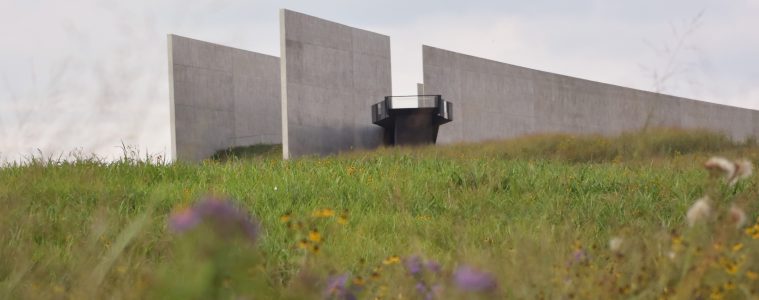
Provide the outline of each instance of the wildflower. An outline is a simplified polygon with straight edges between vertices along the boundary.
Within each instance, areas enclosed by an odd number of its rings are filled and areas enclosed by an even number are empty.
[[[753,167],[751,162],[747,160],[743,159],[744,160],[738,160],[734,162],[735,168],[735,172],[731,178],[729,184],[733,185],[740,180],[747,178],[751,176]]]
[[[309,232],[308,239],[313,242],[318,243],[322,241],[322,239],[321,235],[317,229],[313,229]]]
[[[719,259],[720,266],[721,264],[725,271],[725,272],[731,275],[733,275],[737,273],[739,268],[739,264],[729,259],[723,257]]]
[[[457,269],[453,275],[454,277],[454,281],[457,287],[462,290],[472,292],[487,292],[495,290],[497,288],[497,284],[494,278],[491,274],[480,271],[467,266],[462,266]]]
[[[218,234],[226,235],[235,231],[241,232],[247,236],[250,240],[255,241],[257,238],[259,230],[258,225],[250,216],[237,208],[228,200],[212,198],[208,198],[196,203],[192,208],[184,209],[172,213],[169,218],[169,227],[176,232],[183,232],[192,229],[202,221],[209,220]]]
[[[724,296],[722,292],[722,288],[720,287],[717,287],[713,288],[711,293],[710,295],[710,299],[713,300],[719,300],[724,299]]]
[[[190,229],[197,225],[201,221],[201,217],[193,210],[187,207],[179,208],[173,211],[169,220],[169,227],[173,230],[179,232],[185,231]]]
[[[753,226],[746,228],[745,231],[746,234],[752,237],[752,239],[759,239],[759,223],[758,223]]]
[[[589,258],[587,253],[584,249],[580,248],[579,248],[572,253],[572,257],[570,259],[567,264],[568,267],[577,264],[585,263],[587,262]]]
[[[436,274],[439,274],[441,270],[441,268],[439,264],[436,262],[431,260],[426,263],[426,269]]]
[[[735,176],[736,170],[736,165],[732,162],[722,157],[711,157],[704,165],[705,168],[715,175],[721,174],[725,180],[729,181]]]
[[[344,225],[348,223],[348,211],[346,210],[344,210],[337,219],[338,224]]]
[[[619,237],[613,237],[609,242],[609,247],[612,252],[618,252],[622,249],[621,248],[623,242],[623,239]]]
[[[365,280],[360,276],[356,276],[352,281],[353,285],[357,286],[361,286],[365,284]]]
[[[734,290],[736,287],[735,283],[731,282],[733,281],[727,281],[723,286],[724,289],[729,291],[730,290]]]
[[[289,222],[291,218],[291,214],[289,212],[280,216],[279,220],[283,223],[287,223]]]
[[[420,257],[415,255],[410,257],[409,257],[404,260],[404,265],[406,269],[410,275],[416,275],[421,273],[422,269],[422,262]]]
[[[327,208],[322,208],[324,209],[319,209],[314,211],[312,214],[313,217],[320,218],[326,218],[334,216],[335,213],[334,210]]]
[[[329,278],[327,282],[327,286],[324,292],[325,298],[332,299],[356,299],[356,296],[349,290],[347,285],[348,279],[348,274],[342,274],[344,275],[334,276]]]
[[[747,271],[746,274],[746,278],[747,276],[750,280],[755,281],[758,279],[759,279],[759,274],[755,272],[751,271]]]
[[[731,185],[737,184],[736,183],[741,180],[750,177],[753,172],[753,164],[748,160],[743,159],[734,161],[733,162],[721,157],[712,157],[703,165],[713,174],[721,174],[724,179]]]
[[[746,223],[747,219],[746,214],[742,209],[734,204],[732,204],[729,211],[730,218],[731,222],[735,224],[738,229],[742,228]]]
[[[686,218],[688,223],[691,227],[697,223],[709,217],[711,213],[710,199],[708,196],[704,196],[696,201],[687,212]]]
[[[309,245],[309,241],[308,240],[304,238],[305,239],[301,239],[298,243],[298,248],[301,249],[307,249]]]
[[[734,244],[732,248],[733,253],[734,252],[737,252],[741,250],[744,246],[743,244],[739,242],[739,243]]]
[[[400,256],[394,255],[387,258],[381,262],[385,265],[388,265],[397,264],[401,262]]]
[[[320,252],[320,248],[318,244],[314,244],[311,248],[311,252],[314,254],[318,254]]]

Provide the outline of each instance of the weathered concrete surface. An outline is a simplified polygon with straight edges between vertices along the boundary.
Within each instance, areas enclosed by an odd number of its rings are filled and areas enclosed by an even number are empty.
[[[527,134],[551,132],[615,134],[645,127],[701,128],[724,133],[738,142],[759,134],[759,111],[733,107],[649,92],[534,70],[427,46],[423,46],[424,94],[440,94],[455,105],[454,121],[440,128],[438,143],[468,142],[516,137]]]
[[[370,106],[391,94],[390,40],[387,36],[339,24],[288,10],[280,10],[281,49],[283,157],[287,158],[313,154],[322,155],[353,149],[378,147],[382,142],[382,128],[372,124]]]
[[[196,40],[175,35],[168,35],[169,59],[169,73],[171,104],[172,157],[179,160],[196,161],[207,158],[217,151],[236,146],[244,146],[258,144],[274,144],[281,143],[281,123],[279,58]]]

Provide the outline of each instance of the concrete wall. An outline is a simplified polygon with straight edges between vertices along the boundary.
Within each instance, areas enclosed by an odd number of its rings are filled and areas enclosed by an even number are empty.
[[[281,52],[283,156],[287,158],[313,154],[324,155],[356,148],[374,148],[382,143],[382,128],[371,123],[371,105],[392,93],[391,82],[390,41],[388,36],[350,27],[288,10],[280,10],[281,38]]]
[[[256,144],[281,144],[281,123],[279,58],[173,35],[168,35],[171,107],[172,157],[179,160],[197,161],[207,158],[217,151],[236,146],[244,146]]]
[[[614,134],[639,129],[645,126],[656,127],[702,128],[724,133],[736,140],[742,140],[759,134],[759,112],[755,111],[638,90],[529,69],[427,46],[423,46],[424,94],[440,94],[454,105],[454,121],[440,127],[438,143],[467,142],[508,138],[533,133],[556,132]]]

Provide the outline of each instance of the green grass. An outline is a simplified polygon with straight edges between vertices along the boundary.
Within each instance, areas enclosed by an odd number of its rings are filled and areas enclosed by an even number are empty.
[[[467,264],[495,275],[499,288],[485,297],[529,299],[638,297],[648,299],[670,294],[682,299],[723,295],[729,298],[757,297],[758,281],[752,281],[747,271],[759,272],[759,241],[732,227],[722,216],[690,230],[685,224],[685,212],[695,199],[709,193],[722,211],[733,201],[748,211],[750,221],[756,217],[757,181],[754,176],[732,187],[710,177],[701,165],[713,154],[759,161],[759,148],[753,142],[737,144],[720,135],[706,132],[662,129],[616,137],[545,135],[502,141],[434,147],[396,148],[352,152],[336,156],[281,161],[276,146],[220,155],[201,164],[175,163],[147,163],[128,156],[113,164],[85,158],[69,162],[38,159],[25,164],[4,166],[0,173],[0,299],[78,299],[99,298],[122,299],[201,299],[322,298],[328,276],[350,272],[351,279],[365,279],[360,298],[419,298],[413,286],[419,280],[407,275],[401,264],[382,265],[386,257],[418,255],[441,263],[444,272],[423,279],[442,284],[441,298],[472,298],[457,290],[450,277],[457,267]],[[206,196],[228,197],[260,221],[263,232],[255,244],[203,228],[179,235],[167,229],[167,218],[176,207],[189,205]],[[296,247],[311,229],[319,229],[324,239],[317,254]],[[623,237],[623,250],[617,254],[607,249],[611,237]],[[335,217],[313,218],[313,211],[325,208],[335,210]],[[279,218],[290,213],[293,224],[303,223],[302,229],[288,228]],[[737,272],[724,272],[724,266],[730,261],[740,262]],[[344,226],[335,221],[345,211],[349,221]],[[735,252],[729,249],[739,241],[745,247]],[[380,265],[379,278],[371,280],[371,274]],[[579,250],[589,259],[573,259]],[[673,245],[682,238],[686,246]]]

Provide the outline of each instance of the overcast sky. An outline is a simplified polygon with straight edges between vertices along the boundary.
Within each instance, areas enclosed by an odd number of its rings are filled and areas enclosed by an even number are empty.
[[[415,84],[422,81],[421,48],[424,44],[531,68],[613,84],[759,110],[759,0],[715,1],[672,1],[650,0],[628,1],[456,1],[455,5],[440,1],[242,1],[172,0],[167,1],[27,0],[0,0],[0,143],[0,160],[14,160],[40,149],[47,155],[78,149],[84,152],[110,156],[119,154],[122,142],[153,153],[169,153],[170,146],[166,35],[170,33],[267,54],[279,56],[279,32],[278,9],[285,8],[391,36],[393,94],[415,94]]]

